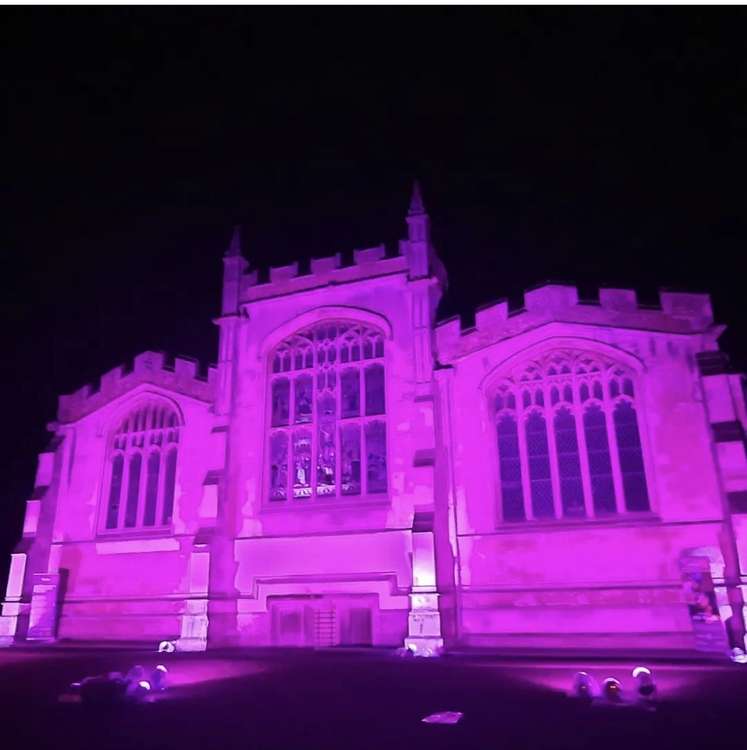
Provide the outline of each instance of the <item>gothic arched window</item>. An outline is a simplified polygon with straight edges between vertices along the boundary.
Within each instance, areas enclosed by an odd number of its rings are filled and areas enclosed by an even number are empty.
[[[496,422],[502,517],[504,521],[553,518],[559,514],[568,518],[611,515],[616,513],[648,511],[650,507],[635,399],[634,373],[608,358],[585,352],[563,350],[550,352],[538,360],[523,364],[498,384],[493,403]]]
[[[175,487],[177,455],[180,427],[179,418],[174,410],[161,402],[154,401],[140,406],[122,420],[112,435],[109,459],[108,488],[105,494],[106,506],[103,530],[108,531],[155,528],[168,526],[172,519]]]
[[[343,496],[362,496],[387,493],[387,458],[385,412],[384,336],[381,331],[368,326],[348,321],[325,321],[300,332],[280,344],[270,356],[269,479],[268,495],[271,501],[318,499],[332,499]]]

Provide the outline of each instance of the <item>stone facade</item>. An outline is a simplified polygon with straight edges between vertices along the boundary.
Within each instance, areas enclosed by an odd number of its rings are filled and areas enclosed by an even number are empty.
[[[242,256],[237,232],[226,254],[218,363],[203,379],[193,361],[178,358],[171,367],[154,351],[138,355],[130,372],[118,368],[102,377],[100,387],[61,397],[53,439],[41,455],[21,540],[14,550],[0,625],[1,642],[54,639],[175,641],[185,651],[217,646],[403,645],[425,655],[446,647],[621,649],[693,649],[701,621],[728,631],[732,645],[743,645],[747,547],[747,475],[743,379],[729,370],[707,295],[663,292],[657,309],[641,307],[630,290],[601,289],[597,303],[582,302],[573,286],[547,285],[526,292],[523,309],[511,312],[504,301],[478,310],[472,330],[435,317],[447,276],[430,241],[429,219],[416,189],[398,255],[387,255],[384,246],[358,251],[348,266],[337,256],[312,261],[310,273],[300,274],[296,265],[272,269],[263,284]],[[698,605],[682,578],[696,568],[714,585]]]

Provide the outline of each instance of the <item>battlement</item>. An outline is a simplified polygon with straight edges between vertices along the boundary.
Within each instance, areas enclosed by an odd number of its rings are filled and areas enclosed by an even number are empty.
[[[146,351],[139,354],[134,358],[131,368],[127,369],[122,364],[101,376],[98,389],[94,390],[90,385],[86,385],[71,394],[59,396],[58,419],[62,423],[74,421],[90,413],[142,383],[149,383],[208,402],[213,400],[217,371],[213,366],[208,367],[206,379],[199,375],[199,364],[195,359],[184,357],[175,357],[173,367],[166,366],[166,356],[161,352]]]
[[[384,243],[374,247],[354,250],[352,263],[343,265],[342,254],[338,252],[331,256],[311,260],[309,273],[302,273],[297,262],[288,265],[269,268],[268,281],[260,282],[257,271],[241,275],[239,304],[243,304],[288,294],[302,292],[330,285],[348,283],[405,272],[409,270],[407,257],[403,254],[388,256]]]
[[[437,351],[441,357],[457,356],[495,341],[513,336],[539,324],[555,320],[570,323],[612,326],[673,333],[691,333],[708,330],[714,323],[711,302],[709,294],[679,292],[661,290],[659,294],[659,307],[653,308],[639,304],[635,290],[608,288],[600,288],[598,302],[580,301],[578,289],[572,285],[547,283],[525,291],[521,308],[511,311],[506,299],[481,306],[475,313],[475,326],[464,330],[458,317],[451,318],[438,324],[435,331]]]

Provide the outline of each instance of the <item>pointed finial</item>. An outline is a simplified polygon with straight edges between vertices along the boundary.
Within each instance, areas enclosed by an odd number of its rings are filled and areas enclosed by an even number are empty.
[[[409,208],[408,212],[408,216],[417,216],[426,214],[425,208],[420,187],[418,180],[414,180],[413,185],[413,189]]]
[[[235,225],[229,246],[225,254],[226,257],[241,257],[241,231],[239,225]]]

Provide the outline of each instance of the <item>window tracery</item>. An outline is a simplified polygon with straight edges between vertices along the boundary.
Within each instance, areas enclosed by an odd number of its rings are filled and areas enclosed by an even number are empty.
[[[180,427],[178,416],[172,408],[160,402],[152,402],[139,407],[122,420],[112,435],[109,459],[108,483],[103,531],[129,530],[169,526],[172,520],[177,456]]]
[[[498,384],[493,400],[493,411],[496,422],[502,517],[505,521],[567,517],[609,516],[616,513],[649,511],[650,505],[635,399],[634,374],[626,368],[604,356],[571,350],[556,350],[520,367]]]

